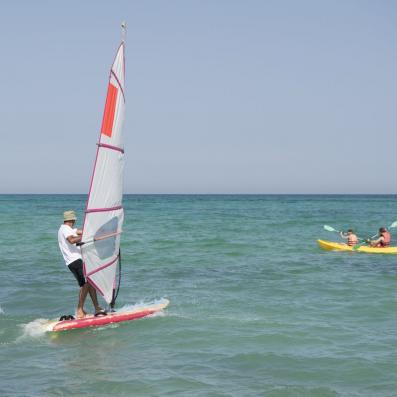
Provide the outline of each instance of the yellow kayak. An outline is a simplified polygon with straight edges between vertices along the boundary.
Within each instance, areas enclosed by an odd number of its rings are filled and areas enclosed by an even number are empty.
[[[365,245],[361,245],[358,249],[354,250],[354,252],[376,253],[377,254],[397,254],[397,246],[391,247],[393,246],[383,248],[375,247],[370,247]],[[323,240],[317,240],[320,247],[325,250],[342,251],[353,251],[352,247],[347,245],[348,244],[334,242]]]

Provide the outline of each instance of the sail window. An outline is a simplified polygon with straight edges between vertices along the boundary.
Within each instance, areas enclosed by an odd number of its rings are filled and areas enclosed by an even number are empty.
[[[119,221],[118,217],[115,216],[103,225],[96,233],[94,238],[95,243],[95,248],[100,259],[104,259],[110,257],[116,253],[116,239]],[[96,242],[95,240],[98,239]]]

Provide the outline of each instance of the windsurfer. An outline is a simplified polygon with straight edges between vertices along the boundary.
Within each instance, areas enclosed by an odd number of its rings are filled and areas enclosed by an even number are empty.
[[[390,245],[391,239],[391,235],[389,231],[384,227],[379,228],[378,238],[375,240],[367,240],[367,243],[372,247],[386,247]]]
[[[58,233],[58,243],[66,265],[75,277],[80,287],[78,305],[76,314],[77,318],[84,318],[87,313],[84,310],[84,305],[88,292],[95,308],[95,314],[102,313],[103,309],[99,305],[95,288],[85,280],[83,269],[83,265],[80,248],[75,244],[81,242],[82,231],[78,229],[73,228],[77,218],[74,211],[64,211],[64,222],[60,227]]]

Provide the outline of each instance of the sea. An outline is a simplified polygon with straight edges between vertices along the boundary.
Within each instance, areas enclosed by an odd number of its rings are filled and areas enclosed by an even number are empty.
[[[46,332],[43,323],[64,314],[73,314],[77,303],[78,285],[64,263],[57,244],[57,232],[65,210],[75,210],[78,216],[77,226],[81,226],[86,199],[86,195],[0,195],[0,397],[102,396],[271,397],[397,396],[397,256],[344,252],[322,251],[316,239],[340,241],[338,234],[324,230],[325,224],[339,230],[354,229],[359,236],[366,238],[376,234],[379,227],[391,225],[397,218],[397,196],[391,195],[124,195],[125,220],[122,238],[122,278],[117,308],[147,305],[169,298],[170,306],[161,313],[143,319],[107,326],[56,333]],[[86,310],[92,311],[91,303],[87,300]]]

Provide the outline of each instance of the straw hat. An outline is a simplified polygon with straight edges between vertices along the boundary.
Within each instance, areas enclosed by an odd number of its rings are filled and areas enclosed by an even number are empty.
[[[77,218],[75,212],[72,210],[68,211],[65,211],[63,215],[64,215],[64,222],[66,221],[70,221],[78,219]]]

